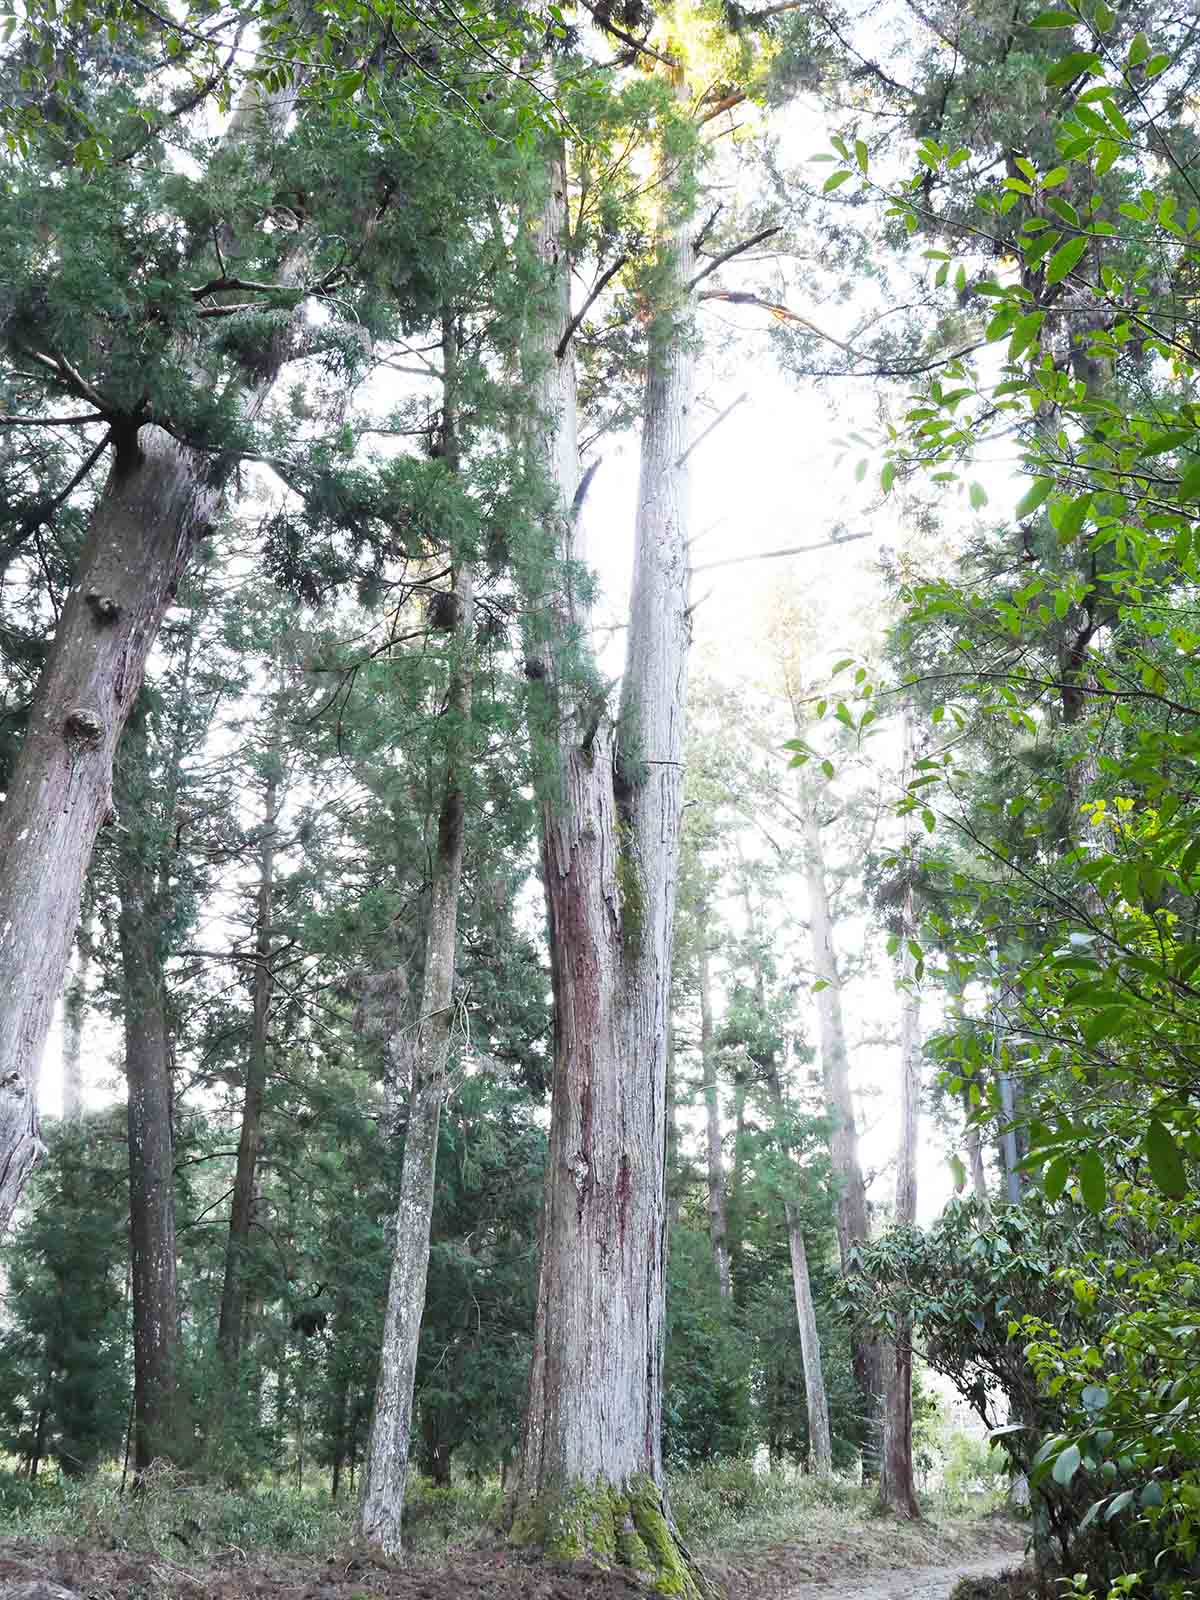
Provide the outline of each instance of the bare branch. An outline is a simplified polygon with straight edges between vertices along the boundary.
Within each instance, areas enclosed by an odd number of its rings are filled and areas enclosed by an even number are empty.
[[[639,53],[655,60],[673,69],[678,69],[680,63],[675,59],[659,52],[644,42],[640,41],[607,18],[598,17],[596,7],[587,0],[583,0],[584,7],[602,31],[624,43]]]
[[[74,426],[106,420],[105,413],[94,412],[89,414],[63,417],[46,417],[0,414],[0,427],[35,427]]]
[[[714,259],[690,280],[687,289],[692,289],[707,276],[735,257],[746,252],[767,238],[782,231],[780,225],[774,225],[761,230],[751,237],[732,246]]]
[[[693,576],[697,573],[731,565],[774,559],[803,554],[869,538],[873,536],[870,532],[849,534],[812,544],[763,552],[755,554],[721,559],[717,561],[702,564],[692,569]]]
[[[843,350],[853,358],[859,359],[858,354],[852,347],[823,330],[808,319],[792,311],[782,304],[765,300],[751,292],[709,290],[703,292],[697,297],[702,300],[721,300],[730,303],[748,305],[768,311],[778,320],[802,326],[821,338]]]
[[[675,469],[682,467],[689,457],[733,411],[739,405],[748,399],[748,391],[744,391],[717,416],[685,450],[677,459],[674,464]]]
[[[629,260],[628,256],[621,256],[597,279],[579,311],[573,316],[556,347],[555,353],[556,359],[561,361],[565,355],[571,340],[591,307],[607,285],[620,269]]]

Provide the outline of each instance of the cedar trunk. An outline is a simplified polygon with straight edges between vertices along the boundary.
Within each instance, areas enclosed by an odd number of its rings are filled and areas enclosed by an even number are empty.
[[[920,995],[916,987],[915,959],[910,942],[915,938],[916,924],[911,880],[905,896],[902,956],[901,1083],[901,1128],[897,1159],[895,1223],[901,1227],[915,1227],[917,1206],[917,1152],[921,1091]],[[909,1316],[898,1317],[894,1345],[885,1357],[884,1451],[880,1487],[881,1505],[898,1516],[917,1520],[921,1514],[914,1478],[912,1452],[912,1322]],[[906,758],[911,748],[910,725],[906,714]],[[910,762],[906,759],[906,782]]]
[[[41,1150],[36,1113],[36,1077],[55,1005],[66,974],[85,876],[97,832],[112,818],[112,770],[116,744],[141,685],[145,661],[194,541],[213,517],[219,493],[198,456],[157,428],[147,428],[119,450],[95,511],[88,539],[35,696],[27,730],[0,817],[0,1171],[0,1231],[6,1228],[24,1183]]]
[[[798,1208],[792,1199],[784,1201],[793,1279],[794,1299],[804,1372],[811,1470],[816,1476],[829,1477],[832,1473],[832,1449],[827,1395],[823,1372],[820,1343],[803,1234]],[[773,1063],[768,1070],[767,1081],[777,1125],[785,1127],[786,1113],[781,1080]],[[780,1144],[786,1157],[791,1158],[790,1141],[781,1134]]]
[[[699,948],[699,976],[701,1011],[701,1051],[707,1134],[707,1184],[710,1239],[720,1298],[728,1301],[731,1293],[730,1261],[727,1240],[727,1225],[722,1154],[723,1145],[717,1082],[716,1057],[708,950],[702,935]],[[701,908],[702,925],[706,912]]]
[[[160,427],[118,421],[112,426],[113,460],[31,707],[29,723],[0,815],[0,1235],[5,1231],[26,1180],[42,1150],[37,1117],[37,1077],[55,1003],[63,988],[85,877],[99,828],[114,817],[111,792],[115,748],[143,681],[146,660],[195,543],[212,523],[233,464],[228,458],[182,444]],[[274,96],[249,88],[228,131],[227,145],[244,142],[262,115],[279,128],[294,103],[294,86]],[[239,405],[244,419],[256,417],[290,351],[291,328],[280,331],[266,360],[244,376]],[[299,249],[280,279],[296,281],[303,265]]]
[[[62,1087],[62,1113],[64,1122],[75,1126],[82,1119],[82,1059],[84,1026],[88,1005],[88,979],[92,950],[92,915],[90,909],[85,914],[75,947],[73,963],[64,992],[63,1016]]]
[[[550,605],[554,635],[542,657],[531,715],[554,741],[557,771],[542,810],[542,863],[549,923],[555,1014],[555,1062],[542,1252],[529,1397],[512,1534],[553,1554],[617,1561],[677,1594],[695,1596],[698,1582],[671,1526],[664,1491],[660,1440],[666,1228],[665,1173],[669,984],[680,813],[688,635],[685,469],[694,357],[681,326],[693,252],[687,227],[664,227],[659,259],[667,286],[663,312],[651,335],[645,399],[633,590],[618,744],[597,682],[588,696],[566,678],[569,641],[586,636],[586,610],[571,591],[569,562],[581,560],[572,514],[578,479],[574,369],[569,349],[556,353],[569,319],[565,169],[558,157],[537,243],[556,297],[555,312],[528,353],[541,416],[535,450],[557,496],[556,541],[564,578]]]
[[[393,1557],[401,1552],[403,1504],[410,1450],[419,1338],[426,1294],[440,1117],[446,1094],[465,831],[465,778],[472,704],[473,576],[465,562],[454,575],[459,603],[453,643],[456,655],[447,698],[448,736],[439,815],[420,1011],[412,1031],[389,1042],[393,1062],[408,1053],[412,1071],[393,1253],[379,1371],[365,1467],[360,1529],[363,1539]],[[443,311],[442,457],[452,471],[458,468],[458,443],[455,430],[458,345],[453,315]]]
[[[125,831],[119,856],[120,896],[118,931],[122,965],[130,1189],[130,1244],[134,1366],[133,1453],[135,1482],[156,1459],[176,1460],[181,1440],[176,1393],[178,1324],[172,1122],[171,1049],[163,959],[164,916],[157,871],[160,841],[152,823],[146,823],[146,743],[144,717],[139,715],[124,743],[119,781],[122,801],[143,821]]]
[[[247,1061],[243,1111],[236,1164],[218,1329],[218,1349],[228,1374],[232,1374],[240,1358],[246,1298],[246,1282],[264,1101],[269,1069],[269,1024],[274,982],[272,934],[271,930],[274,888],[274,854],[279,806],[280,747],[278,738],[273,737],[265,786],[257,901],[251,1045]]]
[[[849,1062],[829,895],[816,794],[807,775],[802,775],[800,796],[814,971],[824,986],[816,996],[825,1096],[831,1123],[831,1161],[836,1189],[835,1219],[843,1275],[851,1271],[853,1252],[870,1237],[856,1117],[849,1077]],[[878,1344],[855,1333],[852,1342],[852,1367],[861,1407],[864,1473],[870,1477],[877,1472],[880,1452],[879,1412],[883,1378]]]

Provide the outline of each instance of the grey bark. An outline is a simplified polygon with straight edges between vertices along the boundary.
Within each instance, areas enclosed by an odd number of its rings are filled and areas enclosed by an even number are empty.
[[[843,1275],[853,1270],[853,1252],[869,1238],[869,1225],[855,1109],[852,1096],[838,964],[833,941],[833,926],[816,794],[807,773],[802,773],[799,794],[814,971],[825,985],[816,996],[825,1098],[831,1122],[831,1163],[837,1188],[835,1218]],[[878,1432],[883,1380],[879,1348],[876,1344],[857,1335],[852,1340],[852,1366],[860,1400],[864,1430],[864,1471],[870,1476],[876,1469],[880,1446]]]
[[[717,1068],[708,949],[701,931],[698,956],[701,1015],[701,1051],[707,1138],[707,1180],[709,1231],[720,1298],[724,1301],[731,1297],[731,1285],[723,1162],[723,1146],[717,1078]],[[702,907],[699,920],[703,929],[704,911]]]
[[[794,1299],[804,1372],[810,1453],[810,1469],[816,1476],[827,1477],[832,1474],[832,1451],[827,1393],[824,1379],[820,1344],[804,1239],[798,1208],[792,1199],[784,1201],[793,1279]],[[791,1145],[784,1131],[787,1116],[782,1086],[778,1071],[773,1063],[768,1070],[767,1083],[780,1136],[780,1148],[788,1161],[792,1159]]]
[[[914,898],[910,879],[904,899],[901,964],[902,994],[901,1041],[901,1126],[897,1157],[895,1220],[900,1227],[915,1227],[917,1207],[917,1152],[921,1090],[920,994],[916,987],[916,961],[909,942],[917,935]],[[885,1353],[884,1447],[880,1488],[881,1504],[894,1514],[915,1520],[921,1516],[913,1470],[912,1358],[912,1319],[903,1316],[898,1319],[893,1347]],[[905,782],[911,765],[911,720],[905,711]]]
[[[243,1104],[218,1324],[218,1350],[228,1374],[233,1373],[240,1358],[245,1315],[247,1266],[254,1215],[258,1158],[262,1136],[262,1121],[270,1064],[269,1028],[274,986],[272,925],[275,878],[274,858],[280,803],[281,754],[280,721],[276,714],[268,751],[259,848],[259,878],[256,903],[255,954],[251,1040],[247,1058]]]
[[[809,1275],[806,1249],[797,1205],[789,1197],[784,1205],[793,1280],[794,1300],[804,1371],[811,1471],[820,1477],[832,1474],[832,1454],[827,1394],[824,1380],[819,1337]],[[789,1165],[793,1164],[784,1091],[774,1054],[761,1063],[776,1124],[780,1150]],[[743,894],[752,955],[755,996],[759,1016],[765,1023],[767,1016],[767,993],[763,959],[748,877],[743,877]]]
[[[389,1042],[392,1059],[407,1053],[412,1063],[411,1087],[379,1374],[363,1479],[360,1531],[364,1540],[394,1557],[401,1551],[403,1503],[411,1442],[414,1389],[420,1330],[425,1301],[440,1116],[446,1093],[465,829],[464,783],[472,701],[473,580],[470,567],[464,562],[454,574],[459,603],[455,633],[457,653],[447,699],[448,735],[446,765],[442,783],[420,1011],[410,1035]],[[454,471],[459,457],[455,425],[457,343],[452,315],[443,314],[443,457]]]
[[[62,1084],[62,1112],[64,1123],[77,1126],[82,1117],[82,1071],[83,1037],[88,1004],[88,977],[92,953],[92,914],[89,908],[83,919],[75,945],[71,969],[64,991],[63,1017]]]
[[[542,862],[548,914],[555,1009],[555,1063],[541,1267],[514,1536],[555,1547],[549,1508],[601,1487],[626,1501],[613,1513],[666,1525],[661,1450],[665,1221],[666,1082],[670,970],[679,833],[688,636],[685,467],[695,357],[681,327],[693,252],[687,226],[669,227],[659,239],[665,299],[649,343],[631,611],[617,741],[596,680],[590,698],[560,676],[570,641],[584,636],[587,615],[566,574],[550,606],[556,649],[545,651],[533,718],[554,742],[556,781],[542,811]],[[570,322],[564,165],[560,155],[552,165],[551,192],[536,241],[555,295],[555,315],[527,353],[542,420],[534,447],[557,493],[556,544],[566,562],[580,557],[572,513],[578,482],[573,364],[568,345],[560,359],[555,350]],[[574,1529],[588,1549],[590,1522],[580,1506]],[[685,1563],[680,1592],[695,1592]]]
[[[161,825],[148,796],[145,712],[133,719],[123,745],[117,777],[119,796],[134,822],[124,830],[118,860],[120,895],[118,934],[122,965],[130,1191],[130,1248],[134,1367],[132,1447],[135,1482],[157,1458],[176,1459],[178,1441],[176,1394],[178,1355],[178,1310],[172,1126],[171,1047],[163,951],[165,911],[160,878]]]
[[[114,427],[114,457],[33,701],[28,725],[0,817],[0,1234],[4,1233],[27,1177],[43,1150],[38,1130],[36,1080],[55,1005],[65,979],[86,871],[99,828],[112,817],[112,774],[116,745],[140,688],[148,655],[194,545],[214,521],[233,463],[180,443],[157,425]],[[282,333],[269,357],[241,387],[240,411],[244,419],[256,417],[288,353],[288,335]],[[243,140],[253,119],[246,101],[228,137]],[[290,87],[285,98],[265,102],[265,113],[276,120],[295,92]]]

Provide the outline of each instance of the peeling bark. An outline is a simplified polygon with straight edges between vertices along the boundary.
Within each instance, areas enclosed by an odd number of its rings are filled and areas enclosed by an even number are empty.
[[[590,698],[565,676],[569,650],[586,632],[586,612],[571,589],[568,563],[580,558],[572,512],[578,487],[574,369],[571,355],[565,171],[561,152],[551,166],[551,192],[536,242],[555,296],[555,312],[526,354],[542,420],[533,448],[557,492],[556,543],[565,576],[550,606],[554,636],[542,652],[531,712],[536,737],[552,743],[557,777],[542,810],[542,864],[548,914],[555,1009],[555,1062],[542,1251],[529,1396],[512,1533],[514,1540],[627,1566],[674,1593],[695,1597],[698,1581],[671,1525],[665,1499],[660,1440],[666,1231],[665,1167],[669,986],[679,834],[688,639],[685,457],[695,357],[682,327],[694,251],[684,219],[669,219],[659,240],[665,295],[651,335],[645,397],[633,591],[617,740],[593,667]]]

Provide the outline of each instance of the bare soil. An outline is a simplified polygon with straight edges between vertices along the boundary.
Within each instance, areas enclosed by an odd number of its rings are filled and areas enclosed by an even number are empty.
[[[462,1551],[442,1560],[392,1565],[348,1551],[328,1558],[248,1556],[236,1548],[194,1564],[153,1553],[108,1550],[65,1541],[53,1544],[20,1540],[0,1543],[0,1600],[29,1592],[27,1586],[39,1580],[60,1585],[85,1600],[634,1600],[647,1592],[621,1571],[603,1572],[585,1563],[551,1564],[499,1546]],[[1021,1563],[1020,1534],[1008,1524],[995,1524],[980,1536],[992,1549],[947,1565],[868,1570],[853,1544],[819,1550],[807,1545],[740,1551],[731,1560],[707,1559],[701,1565],[731,1600],[947,1600],[953,1585],[964,1576],[989,1576]]]

